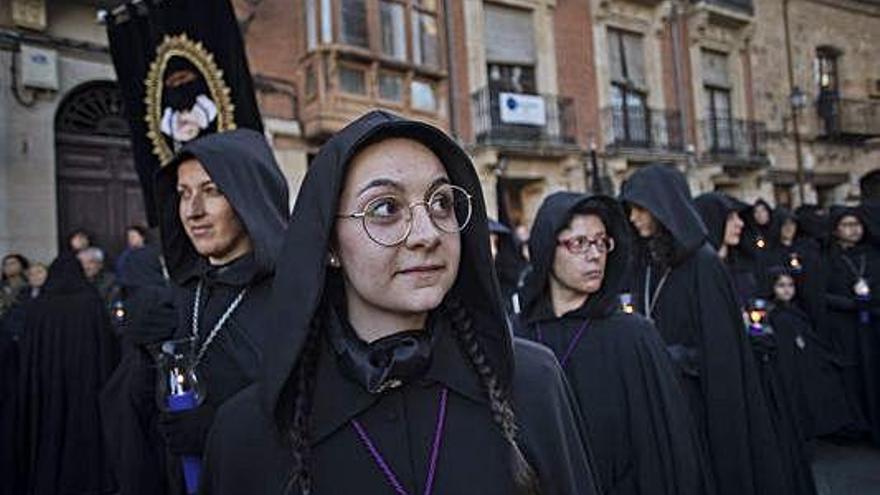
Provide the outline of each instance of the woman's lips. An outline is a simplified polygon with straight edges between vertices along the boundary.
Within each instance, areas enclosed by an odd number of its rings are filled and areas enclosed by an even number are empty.
[[[406,268],[398,271],[397,273],[403,275],[425,275],[435,273],[441,271],[445,268],[444,265],[433,264],[435,265],[422,265]]]

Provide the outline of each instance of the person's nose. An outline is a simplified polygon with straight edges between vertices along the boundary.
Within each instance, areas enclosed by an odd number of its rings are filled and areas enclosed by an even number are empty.
[[[407,247],[413,248],[418,247],[432,247],[439,243],[441,233],[432,221],[428,212],[427,206],[423,205],[416,205],[411,208],[411,214],[412,214],[410,231],[407,237],[406,242]]]

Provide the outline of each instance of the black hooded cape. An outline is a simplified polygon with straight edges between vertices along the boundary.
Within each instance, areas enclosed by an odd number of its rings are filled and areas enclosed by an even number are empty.
[[[756,247],[749,247],[748,242],[754,243],[754,239],[749,239],[743,235],[738,246],[727,246],[727,255],[724,260],[724,264],[728,269],[738,297],[739,306],[746,307],[753,298],[768,297],[761,288],[765,286],[759,282],[763,279],[764,271],[762,261]],[[720,250],[724,242],[724,234],[728,217],[732,212],[743,213],[748,209],[746,205],[725,194],[716,192],[702,194],[694,199],[694,203],[701,216],[708,231],[708,240],[716,250]]]
[[[866,238],[851,248],[843,248],[837,241],[830,244],[823,259],[827,266],[826,287],[826,304],[827,313],[824,332],[830,339],[844,363],[844,381],[851,411],[857,429],[870,431],[875,443],[880,444],[880,254]],[[853,215],[861,220],[861,212],[855,208],[837,207],[832,209],[830,217],[832,231],[844,216]],[[863,300],[857,297],[853,289],[860,274],[870,286],[870,298]]]
[[[637,311],[646,314],[646,295],[655,301],[650,314],[679,370],[679,375],[693,415],[708,451],[719,494],[792,493],[783,475],[778,446],[731,280],[723,264],[706,239],[706,229],[692,202],[686,180],[680,172],[665,165],[652,165],[636,172],[623,185],[620,200],[646,209],[672,235],[674,256],[669,266],[657,266],[644,244],[637,251],[631,272],[630,285]],[[667,272],[665,280],[658,292],[659,282]]]
[[[358,119],[330,139],[322,148],[305,177],[291,221],[273,288],[275,327],[263,378],[223,406],[210,436],[206,458],[207,494],[283,493],[293,466],[292,450],[285,443],[276,421],[276,412],[285,410],[283,390],[301,353],[314,318],[323,310],[334,274],[325,264],[338,201],[349,161],[365,144],[390,137],[405,137],[423,143],[441,159],[452,182],[473,194],[473,217],[461,236],[461,263],[456,281],[448,297],[458,298],[469,313],[477,340],[503,389],[510,393],[519,428],[518,443],[536,472],[544,494],[596,492],[561,369],[548,349],[522,341],[513,342],[501,304],[490,256],[486,214],[477,174],[463,150],[438,129],[376,110]],[[392,489],[348,422],[357,416],[409,493],[422,492],[441,385],[448,389],[448,410],[434,485],[434,493],[513,493],[508,447],[491,417],[479,380],[454,341],[441,309],[434,314],[432,361],[420,380],[373,395],[345,374],[320,333],[309,426],[311,450],[309,461],[313,493],[387,493]],[[313,331],[326,332],[329,324],[318,323]]]
[[[146,468],[147,462],[137,462],[138,455],[154,464],[167,466],[167,480],[162,484],[172,493],[179,493],[181,480],[179,459],[164,453],[164,444],[159,437],[160,452],[150,453],[157,442],[156,424],[158,411],[154,395],[156,370],[145,350],[151,345],[172,338],[191,336],[195,288],[202,285],[198,338],[199,347],[241,290],[248,290],[240,303],[207,349],[196,371],[205,393],[204,409],[215,410],[228,398],[256,379],[269,329],[265,320],[275,262],[285,231],[289,212],[287,183],[264,136],[254,130],[240,129],[199,138],[187,144],[175,158],[157,174],[155,187],[163,258],[174,288],[171,293],[161,288],[141,292],[131,309],[135,314],[130,335],[139,352],[125,365],[137,368],[128,370],[128,384],[117,384],[121,392],[113,399],[106,397],[105,405],[137,416],[119,420],[126,426],[119,436],[119,452],[132,452],[132,462],[119,465],[121,484],[132,489],[131,493],[150,493],[164,476]],[[225,265],[212,267],[206,259],[198,254],[185,232],[178,215],[177,168],[187,158],[196,158],[227,199],[247,232],[253,248],[251,252]],[[155,263],[151,268],[144,283],[155,279]],[[123,404],[111,404],[116,399]]]
[[[19,428],[21,450],[18,457],[23,476],[20,493],[37,494],[82,493],[113,493],[116,487],[102,433],[99,406],[99,391],[106,382],[118,358],[118,351],[106,308],[98,293],[86,280],[79,262],[72,254],[66,254],[55,260],[50,266],[47,280],[39,297],[27,309],[25,316],[25,332],[21,341],[21,366]]]
[[[618,293],[627,269],[630,253],[628,225],[622,210],[615,200],[604,196],[589,197],[578,193],[558,192],[545,199],[537,214],[529,242],[533,268],[526,280],[523,312],[516,328],[518,335],[548,345],[560,360],[568,356],[564,369],[580,406],[585,437],[593,454],[595,469],[603,494],[714,494],[708,463],[672,364],[656,329],[644,317],[625,313],[618,308]],[[574,212],[586,206],[600,212],[609,235],[615,240],[615,249],[608,255],[602,287],[580,308],[557,318],[553,312],[548,287],[559,232],[567,226]],[[582,324],[588,325],[572,351],[568,350]]]

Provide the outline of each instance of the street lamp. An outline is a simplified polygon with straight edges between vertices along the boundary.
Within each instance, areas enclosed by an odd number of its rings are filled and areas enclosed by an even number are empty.
[[[797,180],[799,201],[802,206],[805,202],[805,179],[803,159],[800,137],[798,114],[807,105],[807,98],[803,91],[797,86],[793,86],[789,97],[789,101],[791,108],[793,134],[795,145],[797,172]]]

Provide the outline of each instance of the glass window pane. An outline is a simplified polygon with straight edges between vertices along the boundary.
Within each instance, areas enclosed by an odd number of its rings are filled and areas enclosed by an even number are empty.
[[[629,81],[639,88],[644,88],[646,83],[645,77],[643,47],[642,35],[630,33],[624,33],[623,40],[626,73],[625,75]]]
[[[387,73],[380,73],[378,82],[379,88],[379,97],[382,99],[392,101],[401,101],[403,96],[403,79],[400,75]]]
[[[321,0],[321,41],[324,43],[331,43],[333,39],[332,10],[332,0]]]
[[[415,64],[433,67],[439,67],[440,63],[438,28],[435,16],[431,14],[414,12],[413,17],[413,56]]]
[[[342,91],[354,94],[366,94],[366,86],[365,73],[363,70],[345,66],[340,66],[338,71],[340,87]]]
[[[346,44],[367,48],[368,46],[366,0],[340,0],[341,16],[341,41]]]
[[[384,55],[400,60],[406,60],[405,26],[404,21],[405,10],[402,4],[387,1],[381,3],[380,12],[382,51]]]
[[[625,82],[622,59],[623,59],[623,55],[621,51],[621,32],[613,29],[608,29],[608,48],[610,71],[610,76],[612,81]]]
[[[437,107],[436,95],[434,87],[432,84],[418,80],[412,82],[411,89],[411,99],[412,107],[420,110],[435,111]]]
[[[307,47],[308,51],[314,49],[317,45],[317,21],[316,0],[305,0],[306,33]]]
[[[416,4],[421,7],[428,10],[436,11],[437,7],[437,0],[416,0]]]

